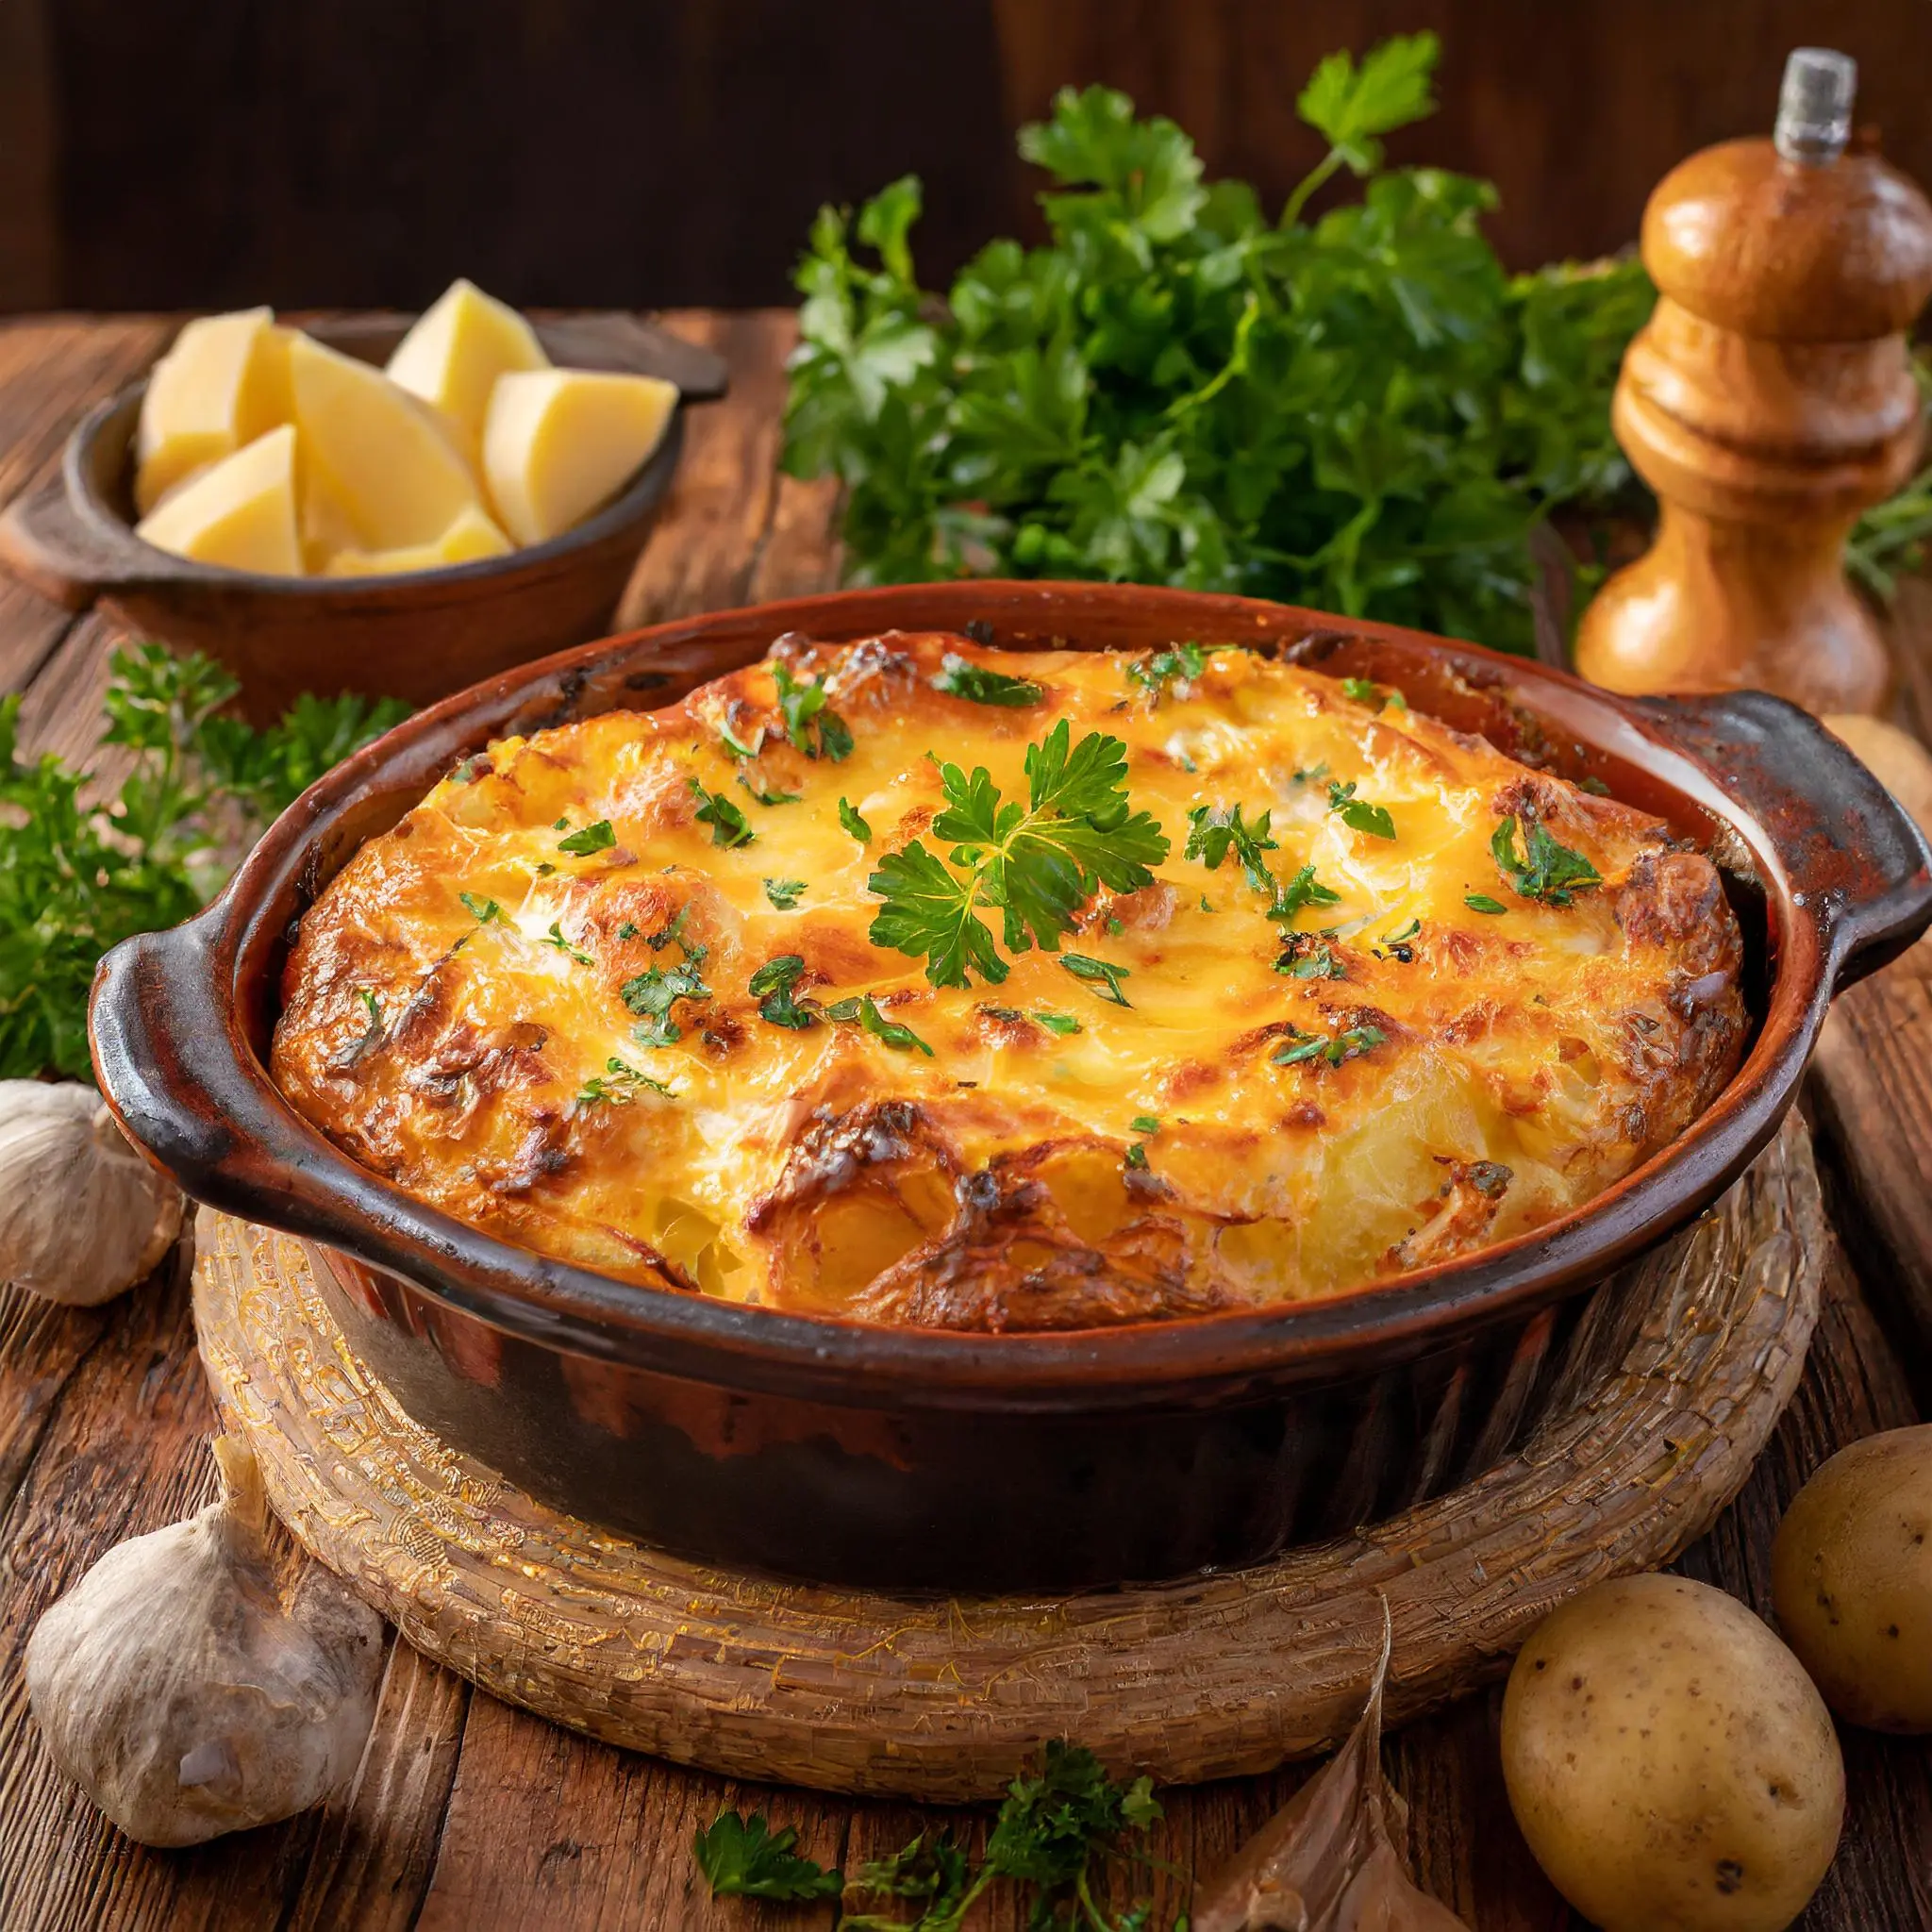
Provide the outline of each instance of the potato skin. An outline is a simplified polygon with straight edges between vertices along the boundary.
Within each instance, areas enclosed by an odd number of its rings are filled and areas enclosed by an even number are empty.
[[[1502,1721],[1502,1759],[1511,1807],[1532,1852],[1562,1894],[1607,1932],[1776,1932],[1798,1915],[1830,1865],[1844,1817],[1843,1764],[1828,1710],[1794,1657],[1747,1607],[1720,1591],[1675,1575],[1645,1574],[1599,1584],[1553,1613],[1523,1647],[1507,1683]]]
[[[1801,1490],[1779,1526],[1773,1552],[1773,1598],[1782,1634],[1840,1718],[1870,1728],[1899,1733],[1932,1733],[1932,1424],[1882,1433],[1854,1443],[1828,1459]]]

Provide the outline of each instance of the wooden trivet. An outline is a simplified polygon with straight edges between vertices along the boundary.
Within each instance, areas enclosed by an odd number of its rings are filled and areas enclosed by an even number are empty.
[[[1717,1208],[1636,1269],[1629,1298],[1599,1291],[1539,1424],[1521,1450],[1465,1485],[1346,1539],[1293,1550],[1257,1569],[1059,1599],[913,1600],[775,1582],[682,1561],[549,1508],[415,1424],[350,1353],[315,1288],[315,1257],[307,1243],[203,1209],[194,1297],[201,1347],[225,1422],[254,1444],[276,1510],[302,1544],[361,1591],[418,1649],[501,1697],[604,1740],[728,1775],[941,1802],[987,1798],[1048,1738],[1070,1737],[1164,1784],[1254,1774],[1327,1746],[1356,1720],[1389,1601],[1395,1637],[1387,1704],[1391,1723],[1413,1717],[1498,1674],[1536,1622],[1588,1582],[1664,1563],[1705,1530],[1740,1486],[1797,1382],[1817,1312],[1827,1239],[1807,1136],[1795,1118]]]

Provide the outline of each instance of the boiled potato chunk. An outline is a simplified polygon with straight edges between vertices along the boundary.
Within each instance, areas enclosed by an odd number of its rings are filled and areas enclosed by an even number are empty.
[[[194,472],[236,452],[288,419],[288,345],[291,332],[274,326],[271,309],[262,308],[190,322],[151,373],[136,432],[136,506],[145,516],[170,490]]]
[[[1724,1592],[1678,1576],[1649,1574],[1610,1581],[1587,1591],[1548,1617],[1521,1651],[1507,1683],[1502,1721],[1502,1760],[1511,1807],[1537,1860],[1571,1904],[1609,1932],[1776,1932],[1793,1921],[1823,1878],[1836,1849],[1844,1813],[1844,1769],[1829,1714],[1797,1660],[1747,1607]]]
[[[1932,1733],[1932,1424],[1886,1432],[1854,1443],[1828,1459],[1801,1490],[1781,1523],[1773,1549],[1774,1601],[1782,1632],[1832,1708],[1850,1722],[1883,1731]]]
[[[458,278],[411,327],[386,365],[391,380],[438,409],[455,427],[471,464],[477,464],[491,393],[498,377],[510,372],[548,369],[550,362],[529,324],[514,310],[483,292],[466,279]]]
[[[466,509],[481,509],[480,494],[471,470],[434,413],[379,370],[299,335],[290,344],[290,373],[294,419],[318,487],[346,516],[363,549],[379,551],[436,543]]]
[[[479,508],[466,508],[435,543],[373,552],[355,549],[340,549],[325,561],[323,574],[338,576],[379,575],[428,570],[508,554],[513,547],[496,525]]]
[[[296,430],[284,425],[214,464],[175,491],[137,526],[137,534],[151,544],[194,560],[246,571],[280,575],[301,575],[302,559],[297,532],[294,483]]]
[[[571,527],[609,499],[642,464],[662,439],[679,396],[674,383],[644,375],[566,370],[505,374],[491,392],[484,436],[484,473],[501,525],[519,544],[540,543]]]

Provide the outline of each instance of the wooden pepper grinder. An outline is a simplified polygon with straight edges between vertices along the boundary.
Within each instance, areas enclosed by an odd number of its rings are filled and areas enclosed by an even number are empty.
[[[1846,152],[1856,64],[1836,51],[1803,48],[1790,56],[1774,138],[1729,141],[1695,154],[1667,175],[1649,198],[1641,227],[1641,257],[1661,293],[1651,320],[1627,349],[1613,402],[1612,425],[1626,454],[1660,499],[1660,522],[1651,551],[1610,579],[1581,619],[1575,654],[1580,673],[1625,693],[1764,687],[1818,712],[1875,712],[1886,697],[1890,663],[1875,625],[1842,574],[1842,541],[1863,509],[1897,491],[1918,460],[1924,421],[1906,335],[1932,291],[1932,207],[1913,182],[1870,153]]]

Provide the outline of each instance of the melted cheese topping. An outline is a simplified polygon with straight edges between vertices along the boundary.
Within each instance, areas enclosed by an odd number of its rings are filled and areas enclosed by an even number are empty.
[[[444,1210],[509,1240],[619,1276],[806,1311],[960,1328],[1074,1327],[1341,1291],[1524,1231],[1585,1202],[1680,1131],[1730,1074],[1743,1037],[1737,929],[1713,868],[1651,818],[1519,764],[1377,693],[1230,647],[1151,689],[1118,654],[994,652],[952,637],[893,635],[848,648],[782,640],[772,657],[654,714],[618,712],[491,746],[353,858],[308,916],[289,964],[273,1073],[292,1102],[353,1156]],[[935,988],[921,960],[871,941],[879,858],[923,839],[944,805],[939,758],[985,768],[1006,799],[1025,799],[1024,754],[1059,721],[1124,741],[1132,808],[1155,813],[1172,846],[1146,888],[1091,898],[1059,951],[1013,952],[1004,983]],[[1602,876],[1562,904],[1523,896],[1491,850],[1503,817],[1536,821]],[[1192,810],[1240,806],[1250,826],[1268,811],[1273,885],[1186,855]],[[1038,683],[1038,703],[993,707],[937,688],[958,660]],[[758,968],[793,957],[808,1025],[774,1024],[748,986]],[[787,732],[774,662],[800,687],[823,675],[836,733]],[[1271,922],[1272,894],[1307,865],[1336,899]],[[1333,785],[1390,818],[1392,840],[1348,822]],[[1068,954],[1119,969],[1118,992],[1068,970]],[[869,995],[880,1026],[829,1017]]]

